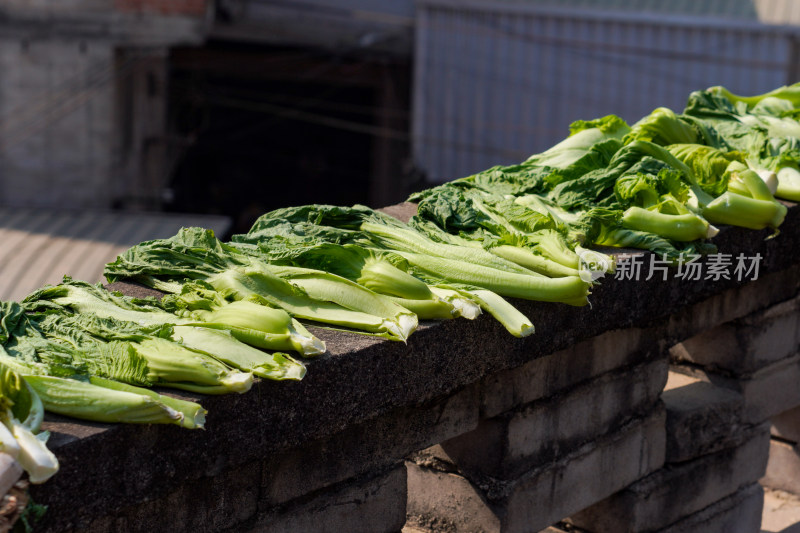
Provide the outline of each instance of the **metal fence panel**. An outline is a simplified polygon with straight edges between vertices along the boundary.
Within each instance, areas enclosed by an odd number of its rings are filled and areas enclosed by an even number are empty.
[[[757,94],[794,81],[797,28],[766,26],[757,23],[644,16],[572,10],[545,10],[524,6],[485,1],[426,0],[418,2],[412,135],[415,162],[434,183],[465,176],[495,165],[518,162],[557,143],[567,135],[570,122],[579,119],[589,119],[613,113],[632,123],[662,105],[681,112],[691,91],[721,84],[739,94]]]

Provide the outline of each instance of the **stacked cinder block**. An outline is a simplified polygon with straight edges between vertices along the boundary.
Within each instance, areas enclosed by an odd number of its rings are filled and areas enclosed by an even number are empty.
[[[739,392],[744,398],[744,418],[746,422],[757,423],[765,421],[800,404],[800,353],[800,298],[793,298],[704,332],[671,348],[672,360],[684,368],[717,385]]]
[[[273,448],[262,456],[239,466],[231,465],[237,450],[246,450],[253,443],[221,437],[220,446],[229,450],[208,464],[199,459],[178,476],[195,467],[203,474],[199,481],[184,483],[170,493],[133,505],[120,505],[109,514],[65,524],[61,522],[52,531],[107,533],[118,531],[222,531],[316,532],[397,533],[406,522],[407,477],[404,459],[410,452],[470,430],[477,425],[478,399],[476,387],[467,387],[449,396],[390,411],[320,438],[303,441],[294,446]],[[149,448],[158,449],[153,428],[130,436],[125,445],[146,454]],[[166,480],[175,477],[177,465],[167,464],[160,476]],[[227,414],[254,409],[248,401],[247,405],[230,406]],[[134,484],[145,484],[153,479],[136,480],[126,476]]]
[[[666,425],[666,463],[664,467],[608,498],[573,516],[570,521],[595,533],[612,532],[629,533],[670,532],[759,532],[763,494],[758,483],[766,464],[769,435],[768,424],[751,425],[744,421],[744,401],[741,394],[673,371],[662,398],[667,410]]]
[[[770,400],[768,412],[770,416],[771,428],[771,436],[769,460],[765,476],[761,481],[763,486],[800,495],[800,403],[798,381],[800,369],[797,359],[800,355],[795,350],[794,357],[785,358],[781,365],[775,364],[771,374],[777,375],[772,378],[773,383],[782,380],[773,387],[768,383],[762,386]],[[784,318],[781,324],[783,330],[776,336],[786,344],[776,347],[766,342],[763,347],[765,351],[776,349],[778,355],[788,353],[800,343],[800,303],[796,298],[776,308],[773,313],[780,311]]]
[[[781,405],[791,404],[793,377],[778,370],[793,363],[793,341],[786,338],[795,304],[781,301],[798,291],[798,276],[795,268],[765,275],[754,281],[681,308],[663,318],[642,316],[645,327],[609,331],[565,350],[533,360],[520,367],[485,377],[480,383],[480,422],[476,430],[414,455],[409,464],[409,525],[436,531],[538,531],[572,514],[572,526],[594,531],[699,531],[713,522],[720,531],[758,530],[763,494],[757,483],[765,468],[768,439],[766,420]],[[730,324],[749,325],[739,344],[727,342],[740,353],[728,357],[750,367],[750,374],[704,370],[699,363],[688,362],[682,352],[698,352],[702,338],[709,338],[709,351],[722,341],[716,332],[730,331]],[[671,357],[686,363],[676,372],[662,403],[654,386],[666,382],[665,368],[656,368]],[[763,401],[765,381],[777,390],[772,400]],[[681,339],[691,339],[671,350],[667,348]],[[680,373],[697,375],[682,383]],[[686,483],[685,494],[673,493]],[[628,478],[632,483],[619,493]],[[686,291],[678,282],[674,290]]]
[[[741,394],[744,401],[744,422],[751,424],[770,422],[772,436],[769,443],[769,458],[762,484],[766,486],[800,494],[800,458],[797,447],[800,437],[800,326],[800,298],[796,297],[708,331],[673,348],[673,359],[704,379]]]
[[[350,427],[332,436],[310,442],[291,450],[276,454],[272,459],[265,462],[260,480],[261,508],[254,523],[254,529],[279,532],[314,531],[338,532],[391,533],[398,532],[406,520],[407,477],[403,459],[408,452],[474,428],[477,423],[477,395],[474,387],[468,387],[446,398],[427,402],[421,405],[397,410]]]
[[[665,450],[665,412],[659,398],[667,377],[668,363],[652,331],[633,328],[605,333],[566,349],[534,360],[522,366],[487,377],[480,384],[480,422],[474,430],[414,455],[408,466],[408,512],[411,525],[462,532],[536,532],[613,493],[663,466]]]
[[[671,376],[663,398],[667,411],[666,467],[572,517],[573,522],[594,532],[691,532],[760,531],[764,495],[758,480],[764,475],[770,450],[770,419],[800,404],[800,356],[797,349],[800,344],[800,299],[795,298],[712,328],[672,347],[670,352],[673,363]],[[791,472],[776,463],[773,476],[791,478]],[[793,446],[775,440],[773,455]],[[796,435],[786,422],[786,434]],[[792,418],[789,411],[783,419]]]

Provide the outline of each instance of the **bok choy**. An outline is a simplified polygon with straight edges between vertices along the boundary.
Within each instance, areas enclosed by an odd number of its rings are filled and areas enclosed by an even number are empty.
[[[2,312],[0,332],[0,364],[23,377],[47,411],[89,420],[105,422],[150,423],[173,424],[188,428],[204,428],[206,410],[196,403],[158,394],[148,389],[92,376],[87,364],[72,359],[73,351],[45,338],[38,339],[23,331],[30,326],[26,322],[26,316],[20,305],[15,302],[7,302],[0,306]],[[17,342],[17,335],[22,332],[22,342]]]
[[[44,413],[44,407],[38,394],[22,377],[0,361],[0,444],[2,451],[16,459],[27,473],[32,483],[43,483],[58,471],[59,465],[57,458],[46,446],[47,432],[39,433]]]
[[[417,316],[390,300],[356,285],[343,278],[321,271],[316,272],[317,282],[312,281],[314,295],[310,294],[298,284],[291,282],[291,272],[277,269],[272,265],[243,254],[216,239],[211,231],[198,228],[186,228],[170,239],[150,241],[134,246],[106,267],[105,274],[109,281],[126,278],[135,279],[151,286],[172,292],[180,292],[180,284],[188,279],[201,279],[233,300],[248,299],[284,310],[294,317],[365,332],[390,339],[404,341],[417,326]],[[302,277],[307,281],[314,273],[304,272]]]
[[[229,331],[208,327],[195,327],[192,320],[182,319],[156,306],[154,302],[144,301],[113,294],[99,286],[67,279],[60,285],[41,289],[28,296],[23,302],[24,306],[31,311],[44,312],[48,310],[68,314],[78,314],[116,320],[140,325],[144,327],[167,328],[171,333],[171,339],[194,351],[208,355],[234,368],[263,378],[279,380],[299,380],[305,375],[305,366],[284,353],[268,353],[238,341]]]
[[[5,345],[10,354],[35,351],[39,359],[47,360],[52,358],[69,359],[76,366],[84,365],[91,375],[117,380],[145,387],[159,385],[208,394],[248,391],[252,383],[252,374],[233,370],[207,354],[189,349],[171,340],[168,324],[148,327],[111,318],[102,318],[89,314],[72,314],[51,311],[46,313],[26,314],[18,323],[13,333],[13,339]]]

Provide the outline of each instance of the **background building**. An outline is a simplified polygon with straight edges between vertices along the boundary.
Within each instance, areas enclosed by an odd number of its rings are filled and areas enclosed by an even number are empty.
[[[382,2],[386,11],[361,11],[357,2],[331,6],[270,2],[219,1],[91,0],[23,2],[6,2],[0,10],[0,197],[7,206],[103,208],[225,214],[234,218],[234,231],[246,231],[257,214],[279,206],[313,202],[386,204],[402,198],[408,190],[401,178],[408,173],[410,64],[412,27],[410,2],[397,12],[395,2]]]

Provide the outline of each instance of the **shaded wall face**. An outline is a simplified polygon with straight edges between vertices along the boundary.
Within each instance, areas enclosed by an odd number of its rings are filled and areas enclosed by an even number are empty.
[[[108,207],[111,194],[111,184],[113,117],[113,86],[114,68],[112,48],[108,43],[70,39],[26,40],[6,38],[0,40],[0,124],[0,201],[3,205],[45,207]]]

